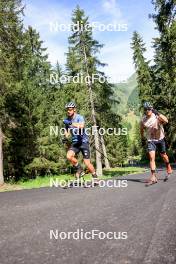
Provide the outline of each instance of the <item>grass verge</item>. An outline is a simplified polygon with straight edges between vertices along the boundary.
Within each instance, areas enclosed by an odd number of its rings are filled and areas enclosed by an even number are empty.
[[[44,177],[39,176],[34,179],[32,179],[25,181],[20,181],[14,184],[6,183],[4,185],[0,186],[0,192],[8,191],[12,191],[19,190],[36,188],[49,187],[50,185],[50,179],[55,180],[62,181],[62,180],[66,181],[73,180],[75,179],[73,175],[64,174],[66,175],[62,175],[42,176]],[[144,172],[145,170],[144,168],[136,167],[118,167],[113,169],[105,170],[103,172],[103,176],[99,179],[109,179],[115,177],[131,174],[135,174]],[[91,175],[89,174],[84,177],[86,180],[90,180],[91,179]]]

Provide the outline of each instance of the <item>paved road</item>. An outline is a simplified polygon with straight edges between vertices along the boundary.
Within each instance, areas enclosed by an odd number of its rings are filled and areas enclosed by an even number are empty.
[[[148,174],[131,175],[126,177],[128,184],[128,188],[101,188],[99,187],[86,189],[82,188],[76,189],[46,188],[0,193],[0,264],[7,264],[85,264],[124,264],[128,263],[137,264],[147,263],[158,264],[165,264],[176,263],[176,171],[167,183],[163,183],[164,171],[159,171],[159,183],[146,188],[143,182]],[[111,232],[127,232],[128,238],[126,239],[101,240],[97,237],[93,240],[80,239],[80,240],[69,239],[62,240],[57,237],[50,239],[50,230],[53,230],[56,237],[56,231],[61,232],[74,232],[78,229],[84,232],[96,229],[104,233]]]

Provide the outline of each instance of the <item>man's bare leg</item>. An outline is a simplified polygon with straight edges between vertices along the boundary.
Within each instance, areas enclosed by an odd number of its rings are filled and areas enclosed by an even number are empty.
[[[164,163],[165,162],[167,170],[167,173],[170,174],[172,173],[172,169],[170,164],[168,155],[166,153],[162,153],[160,154],[163,159]]]
[[[84,162],[89,171],[92,175],[96,175],[96,172],[94,167],[90,160],[91,159],[84,159]]]
[[[98,185],[98,181],[96,171],[93,165],[90,160],[91,159],[84,159],[84,162],[90,173],[91,173],[94,180],[94,182],[97,186]]]
[[[165,153],[160,153],[160,154],[163,159],[163,161],[164,161],[166,166],[167,172],[168,175],[166,175],[164,181],[167,181],[170,175],[173,171],[169,161],[169,158],[167,154]]]
[[[67,153],[67,158],[71,163],[74,167],[78,162],[78,161],[75,157],[75,152],[71,150],[70,149]]]
[[[156,182],[157,180],[156,174],[156,170],[155,155],[155,151],[150,151],[149,154],[150,163],[151,175],[148,181],[149,183],[152,182]]]
[[[82,167],[79,165],[78,161],[75,157],[75,152],[71,150],[70,149],[67,153],[67,159],[69,160],[76,170],[76,177],[77,179],[80,178],[81,175],[83,171]]]

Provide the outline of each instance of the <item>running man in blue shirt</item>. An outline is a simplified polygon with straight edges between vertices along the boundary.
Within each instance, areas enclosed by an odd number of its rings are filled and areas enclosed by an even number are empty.
[[[97,177],[95,169],[90,160],[89,139],[87,133],[86,135],[85,126],[85,122],[84,117],[79,114],[78,115],[76,111],[76,107],[75,103],[71,102],[65,105],[65,107],[67,111],[67,118],[63,120],[65,127],[65,137],[67,138],[71,133],[72,141],[71,145],[67,153],[67,158],[75,168],[76,170],[76,177],[79,178],[82,174],[83,176],[83,169],[78,162],[77,158],[74,156],[76,155],[80,152],[82,153],[84,162],[86,166],[94,178],[98,178]]]

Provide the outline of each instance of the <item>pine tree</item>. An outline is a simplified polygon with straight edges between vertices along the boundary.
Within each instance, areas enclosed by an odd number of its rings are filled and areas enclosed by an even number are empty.
[[[154,60],[155,64],[153,67],[153,84],[154,104],[158,109],[160,111],[168,117],[169,121],[169,126],[167,127],[168,133],[168,139],[172,145],[176,145],[176,140],[175,136],[176,132],[175,119],[176,97],[176,41],[176,22],[175,18],[176,10],[176,5],[175,1],[171,0],[158,0],[153,2],[152,0],[156,13],[149,16],[153,18],[156,25],[156,29],[158,30],[159,34],[158,38],[154,38],[154,42],[153,46],[155,50]]]
[[[6,148],[6,144],[8,141],[8,133],[9,129],[13,129],[15,126],[14,120],[9,111],[7,103],[9,100],[10,95],[15,94],[19,91],[20,87],[20,81],[22,70],[22,58],[21,54],[22,40],[22,31],[23,27],[22,22],[20,17],[23,13],[23,8],[20,0],[4,1],[1,0],[0,3],[0,56],[0,91],[1,95],[0,104],[0,157],[0,183],[4,183],[4,178],[3,171],[4,173],[3,164],[8,163],[5,161],[3,162],[2,138],[4,137],[6,139],[4,142],[4,149]],[[13,100],[9,103],[13,104]],[[5,158],[8,160],[8,157]]]
[[[112,105],[114,102],[113,86],[108,82],[104,72],[99,70],[99,66],[103,67],[105,64],[100,62],[97,55],[103,45],[99,44],[98,41],[94,40],[92,34],[92,29],[87,30],[89,24],[88,19],[85,15],[84,11],[77,7],[73,14],[72,20],[73,24],[79,23],[83,27],[71,35],[69,39],[69,50],[67,56],[67,73],[73,76],[80,74],[89,77],[89,81],[85,84],[70,84],[72,97],[77,99],[79,103],[78,104],[85,115],[89,125],[97,126],[98,133],[101,127],[105,128],[114,127],[120,127],[120,117],[112,111]],[[108,137],[95,132],[94,141],[91,140],[91,145],[96,154],[96,161],[98,174],[102,175],[102,162],[106,168],[110,168],[111,159],[108,157],[112,150],[108,145],[114,141],[116,145],[120,144],[115,136],[110,136]],[[96,79],[92,79],[93,75],[105,80],[102,82]],[[91,116],[89,110],[91,108]]]
[[[85,105],[91,108],[91,122],[94,127],[97,128],[97,118],[96,115],[94,97],[95,96],[94,91],[94,87],[92,79],[92,75],[97,72],[96,68],[98,64],[101,64],[98,60],[95,55],[102,46],[97,41],[93,40],[92,35],[92,30],[86,30],[86,26],[89,25],[88,21],[88,17],[85,16],[84,11],[79,8],[79,6],[73,11],[72,21],[73,25],[77,23],[82,26],[75,32],[69,37],[69,42],[70,46],[67,60],[67,69],[72,69],[68,71],[73,74],[82,74],[84,78],[88,77],[89,81],[85,82],[84,87],[87,88],[86,94],[89,96],[84,100],[88,99]],[[96,159],[97,174],[98,176],[102,175],[102,165],[100,149],[100,140],[99,135],[97,129],[95,129],[94,138],[95,145]],[[72,93],[76,92],[73,89]]]
[[[152,101],[152,84],[151,73],[148,60],[147,62],[144,56],[144,52],[146,51],[145,45],[140,35],[135,31],[133,34],[131,46],[133,50],[133,58],[136,70],[137,76],[138,89],[139,97],[141,101],[141,104],[146,101]]]
[[[47,77],[50,69],[50,65],[47,61],[47,56],[45,53],[46,49],[42,47],[42,42],[38,33],[30,26],[23,34],[23,69],[21,81],[21,86],[20,93],[13,97],[14,103],[11,112],[13,112],[14,117],[17,121],[19,125],[17,127],[13,132],[11,136],[13,140],[10,150],[11,150],[12,160],[14,159],[13,151],[15,147],[18,150],[15,156],[14,169],[16,173],[15,176],[16,180],[18,180],[20,176],[25,174],[25,166],[31,163],[34,158],[39,155],[39,146],[38,139],[41,132],[42,126],[41,120],[43,117],[43,112],[45,108],[46,96],[45,94],[48,88]]]

